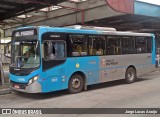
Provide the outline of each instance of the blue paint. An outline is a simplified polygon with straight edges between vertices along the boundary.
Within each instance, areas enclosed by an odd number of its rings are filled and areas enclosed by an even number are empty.
[[[42,73],[41,72],[41,77],[45,78],[47,81],[46,88],[47,86],[47,92],[60,90],[69,88],[68,87],[68,83],[70,78],[72,74],[79,71],[83,73],[84,73],[85,77],[86,75],[87,80],[87,84],[94,84],[99,83],[99,71],[98,73],[99,65],[99,57],[79,57],[75,58],[67,58],[66,62],[63,64],[48,70]],[[90,64],[90,60],[91,62],[92,60],[97,62],[94,64]],[[78,63],[79,64],[79,68],[76,68],[76,64]],[[90,73],[92,74],[89,74]]]
[[[156,35],[152,34],[153,41],[152,42],[152,64],[154,64],[155,66],[156,62],[156,45],[155,36]]]
[[[77,29],[65,28],[56,28],[48,27],[45,29],[49,32],[56,32],[69,33],[73,33],[77,34],[75,33],[88,34],[99,34],[99,32],[95,30],[81,30]]]
[[[160,6],[158,5],[151,4],[137,1],[135,1],[134,4],[134,13],[140,15],[152,16],[156,17],[160,17]]]
[[[22,81],[21,82],[22,83],[28,83],[29,79],[31,79],[31,78],[36,76],[40,74],[41,73],[40,69],[36,69],[38,70],[33,71],[32,74],[27,75],[29,76],[16,76],[12,74],[10,74],[10,80],[14,81],[15,82],[20,82],[19,80],[19,78],[24,78],[26,80]]]
[[[41,60],[40,68],[31,73],[30,75],[26,76],[17,76],[10,74],[10,79],[15,82],[26,83],[28,83],[29,79],[33,78],[35,76],[39,75],[38,83],[40,84],[42,88],[42,92],[48,92],[61,90],[66,89],[68,88],[68,84],[69,80],[73,73],[78,72],[82,72],[86,77],[87,85],[96,84],[100,82],[100,76],[101,70],[106,70],[118,68],[127,68],[127,66],[117,66],[117,67],[101,69],[99,63],[100,65],[100,57],[98,56],[90,56],[88,57],[75,57],[67,58],[64,64],[57,66],[51,69],[47,70],[43,72],[42,70],[42,58]],[[46,32],[59,32],[70,33],[89,34],[101,34],[101,32],[93,30],[81,30],[65,28],[61,28],[43,27],[39,27],[38,30],[39,33],[38,38],[41,44],[41,40],[42,35]],[[156,58],[155,51],[155,37],[156,36],[152,35],[153,39],[152,55],[152,64],[155,64],[155,56]],[[22,81],[19,81],[19,78],[23,78],[26,80]],[[138,67],[141,66],[145,66],[143,65],[134,65]],[[42,53],[42,48],[40,45],[40,50]],[[148,63],[144,65],[152,65]],[[78,68],[77,66],[76,68],[76,64],[79,64]],[[26,27],[25,27],[21,29],[23,29],[28,28]],[[42,55],[40,53],[41,59],[42,57]],[[31,27],[27,27],[29,28],[31,28]]]

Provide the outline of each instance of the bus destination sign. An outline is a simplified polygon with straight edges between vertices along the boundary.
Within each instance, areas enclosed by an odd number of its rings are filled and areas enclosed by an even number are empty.
[[[16,37],[27,36],[32,36],[37,35],[37,30],[35,29],[30,29],[28,30],[23,30],[15,31],[14,35],[12,36]]]

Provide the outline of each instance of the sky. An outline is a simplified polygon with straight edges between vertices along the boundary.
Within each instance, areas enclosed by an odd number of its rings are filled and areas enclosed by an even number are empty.
[[[138,0],[136,1],[141,1],[154,4],[160,5],[160,0]]]

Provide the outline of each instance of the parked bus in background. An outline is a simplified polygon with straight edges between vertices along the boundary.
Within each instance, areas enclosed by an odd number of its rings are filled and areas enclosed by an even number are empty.
[[[44,26],[34,27],[30,26],[16,29],[13,33],[12,38],[12,47],[10,71],[10,78],[11,86],[14,90],[22,92],[31,93],[43,93],[67,89],[71,93],[77,93],[87,89],[88,85],[96,84],[121,79],[125,79],[127,83],[133,83],[137,77],[146,73],[154,70],[156,61],[155,44],[155,35],[148,33],[118,32],[113,28],[108,28],[83,26],[67,27],[63,28],[51,27]]]

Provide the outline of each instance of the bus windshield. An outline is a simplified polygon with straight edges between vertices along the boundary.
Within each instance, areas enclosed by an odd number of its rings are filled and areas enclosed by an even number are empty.
[[[40,65],[40,61],[39,50],[40,52],[39,45],[39,41],[37,40],[14,40],[12,44],[12,60],[11,67],[22,68],[34,68],[39,66]]]

